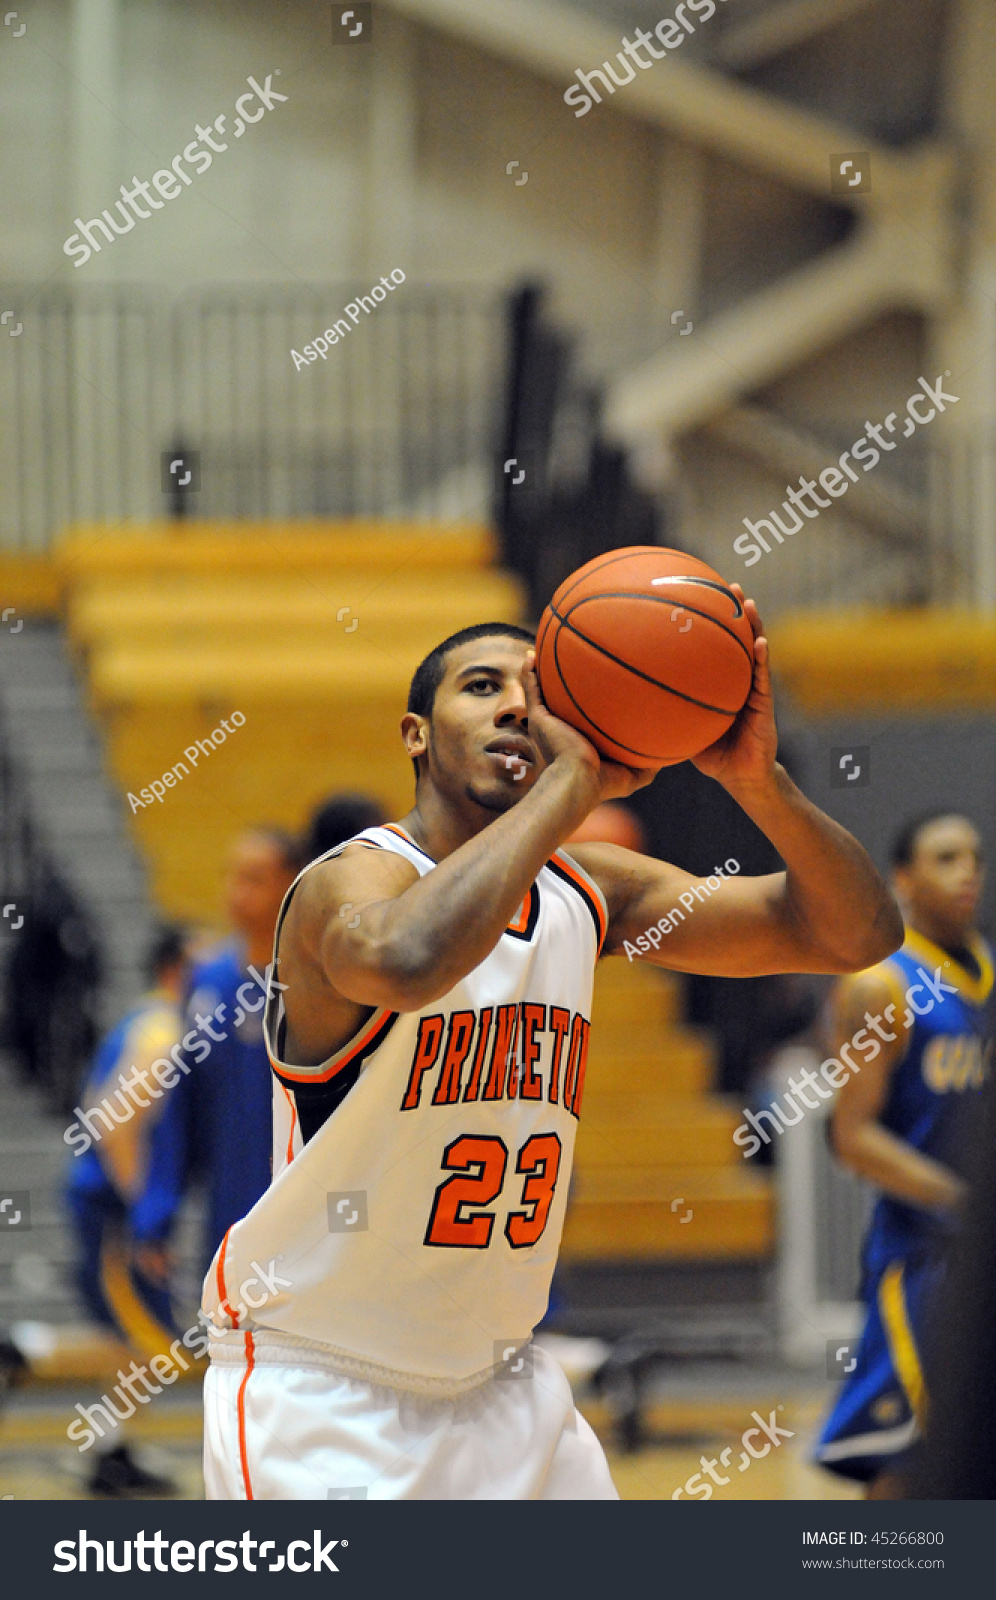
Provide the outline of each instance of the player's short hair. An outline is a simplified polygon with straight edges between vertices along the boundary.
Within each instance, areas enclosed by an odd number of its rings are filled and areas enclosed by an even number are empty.
[[[241,837],[261,838],[272,847],[282,866],[296,876],[307,861],[301,839],[287,830],[277,825],[268,824],[250,826]]]
[[[308,862],[314,861],[335,847],[368,828],[380,825],[385,819],[383,808],[373,797],[358,793],[342,792],[330,797],[313,813],[305,839],[305,857]]]
[[[145,958],[145,969],[147,981],[154,982],[167,970],[181,962],[186,954],[187,940],[187,931],[179,924],[161,923],[156,926],[150,939]]]
[[[431,720],[435,697],[446,671],[446,658],[454,649],[478,639],[489,637],[509,637],[530,644],[535,644],[535,632],[518,625],[501,622],[491,622],[466,627],[451,635],[434,648],[419,665],[411,681],[406,710]],[[417,779],[418,767],[417,760],[414,764]]]
[[[893,869],[902,869],[912,866],[921,832],[931,824],[946,818],[955,817],[968,822],[974,827],[974,823],[962,814],[949,808],[941,808],[918,814],[906,822],[893,841],[890,852],[890,863]]]

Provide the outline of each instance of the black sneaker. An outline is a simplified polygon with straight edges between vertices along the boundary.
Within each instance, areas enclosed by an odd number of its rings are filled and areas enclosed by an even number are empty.
[[[0,1337],[0,1397],[6,1391],[23,1382],[28,1370],[28,1364],[20,1350],[5,1337]]]
[[[176,1494],[176,1485],[170,1480],[146,1471],[134,1461],[127,1446],[121,1445],[99,1457],[87,1486],[90,1493],[101,1496],[117,1498],[142,1497],[163,1498]]]

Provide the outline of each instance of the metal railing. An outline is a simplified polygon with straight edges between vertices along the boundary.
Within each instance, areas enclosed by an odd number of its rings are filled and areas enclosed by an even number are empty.
[[[487,483],[490,472],[501,356],[501,301],[491,293],[470,289],[429,289],[408,281],[354,321],[327,354],[299,367],[291,357],[332,325],[369,285],[212,287],[166,301],[150,287],[106,285],[84,289],[3,287],[0,298],[14,310],[22,332],[0,341],[0,412],[7,420],[0,438],[0,547],[44,551],[64,525],[81,521],[149,521],[169,514],[160,479],[160,455],[178,442],[200,452],[201,488],[190,508],[197,517],[261,519],[362,515],[435,515],[453,505],[453,482]],[[482,514],[480,491],[472,491],[457,514]]]
[[[200,489],[182,509],[201,518],[262,520],[316,517],[495,518],[503,534],[504,560],[528,582],[536,615],[565,573],[603,550],[627,543],[675,542],[742,578],[731,550],[743,513],[763,518],[769,494],[727,495],[721,515],[697,502],[700,483],[723,469],[723,456],[699,460],[697,440],[685,441],[685,473],[666,514],[634,483],[625,454],[600,437],[598,386],[578,372],[571,335],[547,327],[536,287],[505,298],[483,289],[427,287],[408,281],[352,322],[343,309],[369,288],[277,284],[210,287],[169,300],[149,287],[118,285],[32,289],[0,286],[0,299],[16,316],[0,345],[0,548],[43,552],[73,522],[158,521],[175,509],[161,484],[161,453],[179,447],[200,452]],[[996,558],[978,534],[996,503],[996,455],[986,440],[910,440],[874,481],[910,507],[909,527],[811,524],[750,574],[767,613],[810,606],[995,603]],[[333,323],[350,327],[326,353],[299,367],[292,358]],[[530,470],[522,496],[500,469],[512,457]],[[734,454],[728,458],[736,489],[747,466]]]

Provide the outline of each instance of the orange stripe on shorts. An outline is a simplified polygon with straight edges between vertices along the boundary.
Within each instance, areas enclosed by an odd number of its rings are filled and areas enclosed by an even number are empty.
[[[254,1367],[254,1342],[252,1333],[246,1332],[244,1336],[245,1342],[246,1368],[238,1393],[237,1406],[240,1459],[247,1500],[254,1500],[248,1465],[245,1417],[245,1392],[249,1377]]]

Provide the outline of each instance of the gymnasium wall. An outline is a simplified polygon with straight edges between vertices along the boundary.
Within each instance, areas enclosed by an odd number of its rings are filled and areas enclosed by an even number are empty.
[[[171,292],[205,282],[372,280],[400,265],[413,281],[503,286],[537,272],[551,280],[555,312],[582,335],[586,357],[599,372],[624,370],[673,333],[669,317],[679,307],[701,319],[796,268],[846,232],[846,214],[717,155],[696,150],[613,104],[579,125],[563,105],[559,86],[378,5],[374,41],[365,49],[332,48],[329,6],[314,0],[250,7],[223,0],[204,7],[189,0],[54,0],[30,19],[31,50],[0,52],[0,140],[19,155],[0,169],[0,204],[9,223],[0,239],[0,283],[150,282]],[[122,182],[151,175],[223,112],[231,135],[234,103],[250,73],[261,83],[279,68],[272,87],[287,96],[165,207],[77,269],[61,250],[77,216],[87,220],[113,204]]]

